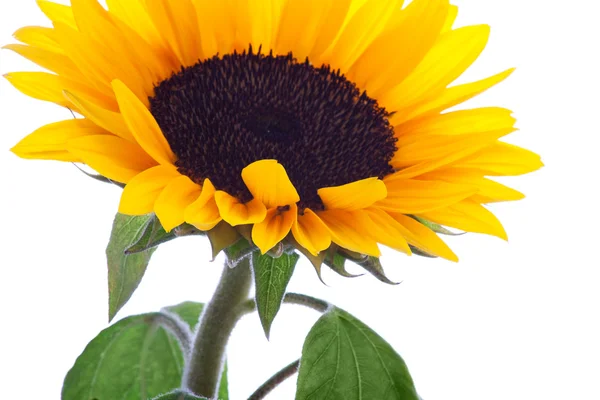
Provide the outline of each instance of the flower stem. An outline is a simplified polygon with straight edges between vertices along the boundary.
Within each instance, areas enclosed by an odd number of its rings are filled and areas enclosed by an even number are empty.
[[[221,375],[226,346],[232,331],[238,319],[237,307],[247,299],[252,283],[252,277],[250,267],[250,261],[247,257],[234,268],[230,268],[228,260],[226,261],[223,273],[217,288],[211,300],[205,307],[199,322],[188,368],[184,375],[183,386],[197,395],[211,399],[216,397],[217,389]]]
[[[262,399],[273,390],[280,384],[288,378],[297,372],[299,368],[300,360],[296,360],[278,372],[256,390],[247,400],[260,400]]]

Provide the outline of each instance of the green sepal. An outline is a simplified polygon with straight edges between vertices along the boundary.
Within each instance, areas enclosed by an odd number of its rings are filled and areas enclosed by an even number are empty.
[[[145,251],[154,248],[161,244],[177,238],[173,231],[167,233],[162,226],[156,215],[151,215],[151,217],[144,228],[143,232],[138,241],[124,251],[126,255],[133,254]]]
[[[349,278],[353,278],[361,276],[365,274],[352,274],[347,271],[345,265],[347,258],[340,254],[338,246],[333,245],[326,251],[326,255],[324,259],[324,262],[328,267],[341,276]]]
[[[417,216],[412,215],[409,217],[411,217],[419,222],[428,228],[437,233],[450,236],[460,236],[465,234],[467,232],[461,232],[457,233],[453,232],[439,224],[432,222]]]
[[[210,400],[204,397],[199,397],[189,392],[181,390],[177,390],[172,392],[165,394],[160,395],[151,400]]]
[[[275,258],[268,255],[262,255],[257,251],[253,253],[252,264],[254,278],[256,287],[255,294],[257,309],[263,329],[267,338],[269,338],[272,323],[279,310],[289,282],[293,274],[294,268],[300,256],[296,253],[289,254],[283,253],[279,258]]]
[[[438,258],[438,256],[428,253],[422,250],[417,247],[410,245],[409,246],[413,254],[424,257],[431,258]]]
[[[154,252],[154,248],[133,254],[126,254],[126,250],[139,241],[143,235],[148,224],[152,220],[152,215],[134,216],[129,216],[121,214],[117,214],[114,221],[110,239],[106,251],[108,270],[109,308],[109,322],[113,319],[116,314],[127,302],[137,288],[144,275],[151,256]]]
[[[359,260],[353,261],[358,265],[364,269],[376,278],[382,282],[387,284],[394,285],[398,285],[399,283],[391,281],[385,274],[384,270],[380,261],[378,257],[368,256],[363,259],[364,260],[358,261]]]
[[[343,310],[334,307],[321,317],[313,327],[306,338],[303,347],[297,384],[296,400],[363,399],[392,400],[419,400],[415,386],[404,361],[385,340],[362,322]]]
[[[211,243],[213,262],[220,252],[236,244],[241,238],[241,237],[237,230],[230,225],[224,221],[219,222],[215,227],[206,233]]]

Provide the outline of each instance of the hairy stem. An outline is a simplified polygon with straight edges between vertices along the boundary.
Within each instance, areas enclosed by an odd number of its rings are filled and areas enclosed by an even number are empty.
[[[297,372],[299,368],[300,360],[297,360],[285,367],[274,375],[256,390],[247,400],[259,400],[264,399],[267,394],[268,394],[280,384],[288,378]]]
[[[197,395],[209,398],[215,398],[222,370],[226,347],[231,333],[239,317],[237,307],[247,299],[251,287],[252,279],[249,259],[244,259],[234,268],[230,268],[227,261],[218,286],[211,300],[205,307],[199,323],[191,354],[189,365],[183,379],[183,387],[188,389]]]

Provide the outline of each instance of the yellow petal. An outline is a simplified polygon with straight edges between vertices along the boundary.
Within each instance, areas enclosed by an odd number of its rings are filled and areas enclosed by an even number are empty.
[[[65,5],[59,4],[44,0],[37,0],[38,6],[45,15],[54,23],[62,23],[67,25],[73,28],[77,28],[74,17],[72,11],[70,7]]]
[[[226,54],[231,52],[235,38],[235,28],[227,7],[224,1],[204,0],[195,0],[194,2],[197,14],[198,25],[200,32],[200,38],[204,57],[209,58],[219,54]]]
[[[368,234],[379,243],[410,255],[412,252],[405,238],[401,231],[401,226],[399,226],[398,222],[388,215],[385,211],[375,208],[366,209],[365,211],[373,223]]]
[[[454,5],[450,5],[445,23],[442,29],[442,33],[445,33],[450,31],[451,30],[458,15],[458,7]]]
[[[286,237],[296,220],[298,211],[295,203],[284,208],[277,207],[268,210],[265,219],[261,222],[254,224],[252,231],[252,240],[256,246],[260,249],[263,255],[270,250],[278,243]]]
[[[490,146],[454,165],[459,168],[468,168],[480,170],[486,175],[495,176],[509,176],[520,175],[532,172],[539,169],[543,166],[540,156],[528,150],[506,143],[498,142]]]
[[[331,243],[331,236],[327,227],[319,217],[311,210],[306,208],[303,215],[298,215],[297,220],[292,227],[292,233],[297,242],[314,256],[329,247]]]
[[[182,66],[190,66],[196,63],[202,56],[200,38],[196,16],[196,10],[190,0],[146,0],[146,5],[148,14],[163,37],[166,39],[172,50],[177,56]]]
[[[107,132],[90,121],[85,119],[71,119],[54,123],[41,127],[20,141],[11,151],[20,157],[30,159],[51,159],[55,160],[77,162],[82,160],[68,152],[67,144],[70,140],[81,137],[92,135],[108,134]]]
[[[401,147],[408,144],[419,141],[424,135],[442,135],[455,136],[479,132],[488,132],[500,130],[507,130],[513,128],[516,120],[512,115],[512,111],[508,109],[497,107],[487,107],[483,108],[476,108],[431,115],[416,119],[395,127],[396,136],[399,140],[397,147]]]
[[[62,53],[62,49],[55,39],[54,36],[54,30],[50,28],[34,26],[27,26],[19,29],[12,35],[19,41],[37,48],[51,51],[58,54]]]
[[[510,69],[503,72],[485,79],[448,88],[443,91],[437,96],[403,110],[399,110],[390,118],[390,122],[395,126],[420,116],[434,114],[466,101],[480,94],[504,80],[514,72],[514,69]]]
[[[344,185],[336,187],[323,188],[318,190],[318,194],[327,209],[332,209],[355,210],[367,208],[376,202],[385,198],[387,194],[386,186],[379,178],[374,177],[354,182]]]
[[[93,135],[73,139],[68,142],[67,147],[69,152],[97,171],[102,175],[116,182],[126,183],[139,173],[157,164],[144,151],[140,146],[116,136],[108,135]]]
[[[175,160],[175,156],[172,151],[158,124],[150,112],[129,88],[119,80],[113,81],[113,86],[122,115],[129,129],[137,141],[142,147],[149,154],[159,163],[163,165],[173,164]]]
[[[470,185],[478,188],[478,192],[469,198],[480,203],[486,203],[506,201],[514,201],[523,199],[525,196],[516,190],[484,177],[484,172],[474,169],[470,169],[452,167],[430,172],[420,177],[421,179],[434,180],[439,180],[452,183],[456,183]]]
[[[397,221],[401,226],[400,230],[402,235],[408,242],[410,244],[429,254],[447,259],[451,261],[457,262],[458,258],[456,255],[440,237],[433,231],[414,219],[405,215],[397,213],[389,213],[389,215]]]
[[[392,178],[384,180],[388,194],[385,199],[375,203],[375,206],[384,210],[407,214],[423,213],[448,206],[467,198],[477,192],[477,188],[469,185],[452,184],[440,181],[433,181],[406,179],[395,179]]]
[[[267,53],[274,47],[275,37],[279,24],[283,2],[282,0],[248,0],[249,4],[248,11],[249,11],[250,25],[252,30],[251,43],[256,50],[261,46],[263,51]]]
[[[161,36],[150,18],[143,0],[107,0],[106,2],[109,10],[112,14],[132,28],[145,40],[149,43],[162,44],[163,40]]]
[[[349,13],[350,7],[353,2],[352,0],[324,0],[323,3],[327,3],[328,10],[325,15],[318,29],[316,40],[309,55],[309,59],[314,60],[318,60],[331,45],[338,36]]]
[[[84,77],[70,59],[64,55],[52,51],[31,46],[16,44],[11,44],[1,47],[4,49],[8,49],[15,52],[23,57],[48,70],[60,75],[69,77],[75,81],[85,81]]]
[[[375,40],[351,68],[348,75],[360,88],[365,88],[371,97],[378,97],[380,90],[393,87],[403,81],[419,64],[437,40],[447,15],[449,5],[447,0],[415,0],[404,10],[400,14],[402,20],[395,29],[384,34]]]
[[[331,235],[332,241],[342,247],[348,250],[377,257],[381,254],[376,242],[369,234],[374,224],[363,210],[352,211],[342,210],[327,210],[317,214],[327,227]]]
[[[311,52],[319,35],[324,27],[325,18],[329,15],[332,4],[332,0],[289,0],[286,4],[283,10],[275,47],[275,53],[285,55],[291,51],[298,60],[304,60]]]
[[[242,203],[236,198],[223,191],[215,191],[215,200],[219,210],[219,213],[226,222],[233,226],[258,223],[264,220],[268,211],[262,201],[258,199],[254,199],[246,203]]]
[[[197,200],[186,208],[184,217],[186,222],[194,226],[198,229],[205,231],[209,230],[216,226],[222,220],[215,199],[215,188],[211,181],[208,178],[204,180],[201,193]]]
[[[300,200],[300,198],[295,188],[289,179],[284,167],[275,160],[261,160],[253,163],[244,168],[241,174],[244,181],[249,190],[255,198],[263,203],[267,209],[294,204]]]
[[[200,186],[192,181],[189,177],[183,175],[174,179],[165,187],[157,198],[154,206],[154,210],[162,225],[165,231],[169,232],[174,228],[184,223],[185,219],[185,211],[187,207],[197,200],[201,192]]]
[[[127,127],[121,114],[110,111],[92,102],[83,99],[70,92],[64,91],[63,96],[78,109],[80,113],[102,128],[122,138],[135,143],[135,139]]]
[[[491,212],[481,205],[471,200],[464,200],[445,208],[416,215],[430,221],[447,226],[467,231],[492,235],[507,240],[507,234],[499,220]]]
[[[331,50],[330,56],[321,60],[317,60],[317,64],[325,63],[329,63],[333,69],[340,69],[344,74],[372,42],[383,30],[388,20],[396,9],[402,4],[402,0],[392,0],[388,1],[374,0],[368,0],[356,13],[350,20]]]
[[[173,167],[160,165],[149,169],[142,172],[129,181],[123,191],[119,206],[119,212],[123,214],[132,215],[142,215],[150,213],[154,211],[155,203],[158,197],[166,186],[175,179],[182,175]]]
[[[381,104],[389,110],[401,110],[431,97],[436,96],[465,71],[478,57],[484,49],[489,37],[489,25],[478,25],[461,28],[447,33],[440,39],[410,76],[399,85],[381,96]]]
[[[65,107],[74,107],[64,96],[63,93],[65,90],[94,101],[102,102],[105,98],[94,89],[64,77],[44,72],[15,72],[3,75],[13,86],[26,95],[40,100],[52,102]]]

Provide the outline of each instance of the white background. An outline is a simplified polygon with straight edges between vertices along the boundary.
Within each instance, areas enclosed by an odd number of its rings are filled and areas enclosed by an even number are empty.
[[[462,260],[457,264],[385,252],[383,262],[391,278],[404,283],[389,287],[370,277],[343,279],[325,272],[328,287],[321,285],[308,261],[300,261],[289,289],[328,299],[371,325],[398,350],[408,364],[421,394],[425,400],[463,400],[600,399],[600,265],[597,254],[600,220],[598,216],[600,79],[600,33],[595,0],[454,0],[461,8],[459,24],[490,23],[493,32],[487,51],[464,79],[477,79],[516,65],[519,69],[509,80],[469,105],[499,105],[514,108],[520,129],[510,140],[541,153],[547,166],[539,173],[503,181],[529,194],[527,200],[492,207],[509,231],[510,243],[477,234],[448,239]],[[88,179],[68,163],[20,160],[7,150],[41,124],[70,117],[69,111],[22,96],[3,79],[0,83],[0,204],[2,228],[0,246],[0,324],[0,397],[59,399],[62,379],[88,341],[107,325],[107,289],[104,251],[121,190]],[[244,399],[267,377],[299,356],[303,338],[318,316],[312,311],[286,305],[274,323],[270,343],[264,338],[256,314],[245,318],[234,332],[229,351],[232,400]],[[139,289],[117,318],[188,300],[207,301],[221,272],[221,259],[211,264],[207,240],[186,238],[162,246],[156,253]],[[12,42],[11,33],[23,25],[46,24],[33,0],[0,0],[0,44]],[[0,72],[34,69],[28,62],[5,50],[0,53]],[[293,378],[268,398],[293,399]]]

